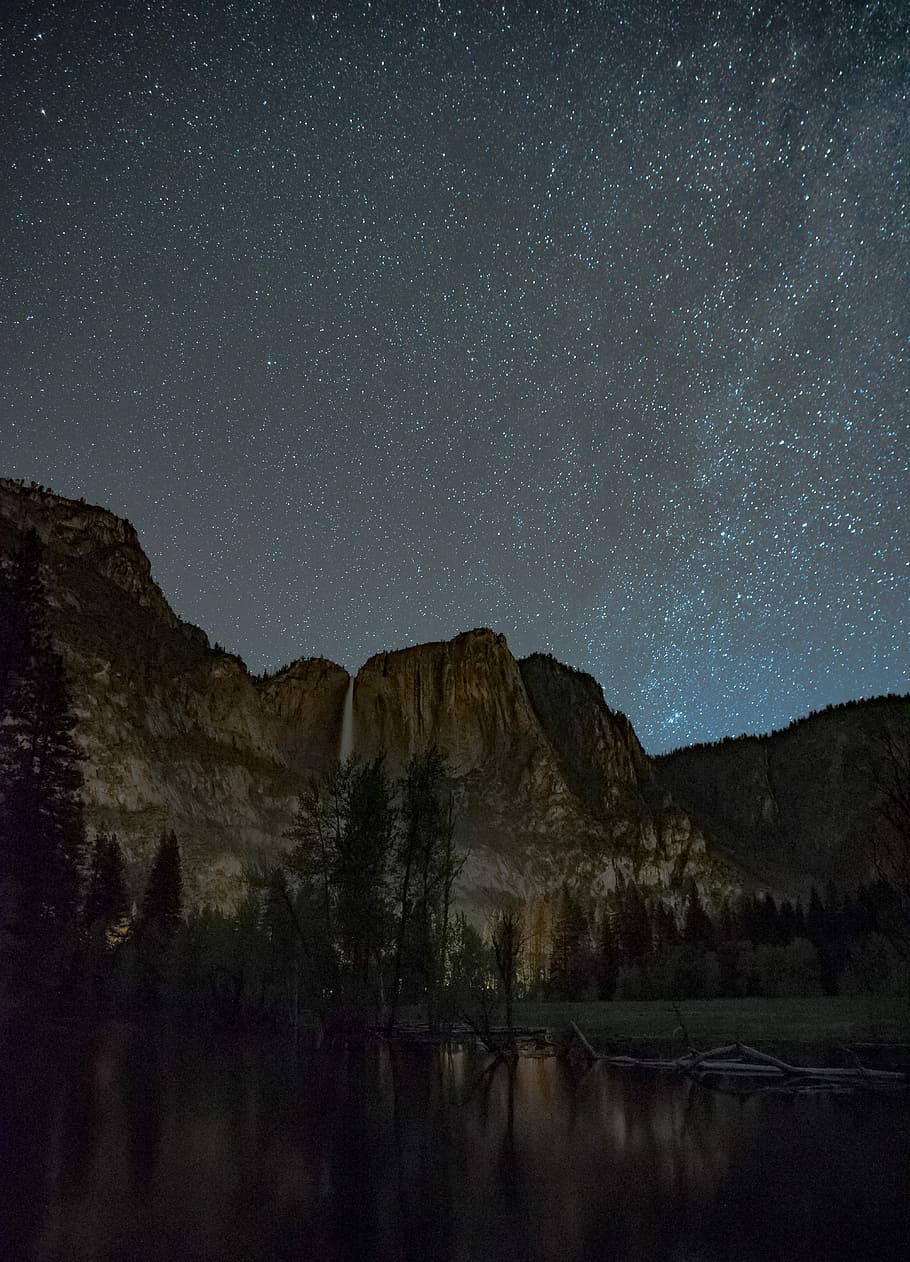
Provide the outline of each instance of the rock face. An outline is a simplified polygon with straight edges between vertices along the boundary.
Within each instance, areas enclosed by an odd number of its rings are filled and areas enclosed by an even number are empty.
[[[462,881],[462,895],[476,907],[492,902],[506,888],[527,898],[558,887],[563,878],[594,893],[612,887],[618,872],[651,883],[696,875],[702,880],[720,878],[705,854],[704,838],[672,803],[658,800],[650,764],[626,718],[607,709],[596,681],[542,656],[517,662],[502,635],[485,628],[446,641],[373,656],[357,675],[354,688],[354,748],[367,758],[384,751],[392,771],[401,770],[411,753],[435,745],[446,752],[452,769],[460,841],[469,855]]]
[[[846,884],[871,875],[874,842],[879,823],[880,784],[883,774],[883,738],[890,734],[900,749],[910,750],[910,697],[894,696],[847,704],[814,714],[770,735],[726,740],[713,745],[684,748],[654,760],[658,781],[696,817],[737,866],[761,881],[791,889],[831,879]]]
[[[632,799],[652,793],[654,782],[651,764],[626,716],[606,706],[601,686],[590,676],[562,665],[551,657],[535,654],[521,661],[520,670],[529,698],[553,748],[558,754],[566,776],[574,791],[590,810],[600,816],[609,816]]]
[[[133,527],[108,511],[0,480],[0,556],[10,555],[20,531],[33,527],[44,543],[53,628],[67,665],[84,759],[85,795],[90,825],[118,832],[137,880],[163,828],[174,828],[182,840],[189,879],[198,878],[197,896],[218,899],[229,897],[239,869],[261,849],[279,846],[292,820],[302,778],[326,769],[336,757],[341,703],[350,676],[340,667],[324,661],[300,662],[269,678],[254,679],[239,658],[211,648],[204,632],[176,618],[153,579]]]
[[[507,891],[531,900],[559,888],[563,880],[596,895],[621,876],[673,886],[691,875],[710,896],[747,879],[793,889],[810,853],[819,873],[834,874],[855,864],[867,840],[869,792],[859,768],[872,731],[905,702],[866,703],[770,737],[687,750],[654,761],[647,756],[626,717],[609,709],[595,680],[540,654],[516,662],[503,636],[481,628],[438,643],[373,656],[359,672],[353,687],[353,749],[362,758],[384,753],[394,775],[414,752],[436,745],[449,756],[459,842],[468,855],[459,890],[463,905],[481,910]],[[240,659],[211,646],[204,632],[176,618],[155,582],[133,527],[110,512],[17,483],[0,480],[0,558],[10,555],[22,531],[34,527],[44,543],[53,628],[68,667],[84,760],[86,804],[91,825],[117,831],[132,862],[137,885],[163,827],[178,831],[197,898],[228,900],[244,862],[284,846],[302,786],[337,763],[349,674],[326,659],[300,660],[272,676],[252,677]]]

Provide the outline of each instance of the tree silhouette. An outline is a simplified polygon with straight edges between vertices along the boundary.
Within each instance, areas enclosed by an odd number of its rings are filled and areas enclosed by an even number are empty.
[[[568,885],[564,881],[553,931],[553,945],[550,973],[550,985],[555,995],[566,1000],[577,1000],[583,998],[592,978],[594,964],[590,943],[590,926],[579,898],[570,892]]]
[[[175,832],[165,832],[159,841],[143,897],[134,942],[138,970],[139,1000],[148,1007],[157,1007],[161,1003],[173,969],[175,938],[183,923],[183,887],[181,855]]]
[[[124,942],[128,929],[130,901],[124,870],[123,856],[117,837],[101,834],[96,837],[91,849],[88,883],[82,917],[86,939],[85,974],[88,986],[96,998],[106,999],[114,968],[119,959],[116,949]]]
[[[387,1026],[393,1028],[397,1014],[406,954],[414,972],[424,986],[429,1027],[436,1029],[439,995],[445,979],[453,883],[464,862],[454,852],[454,822],[451,794],[447,788],[448,767],[444,756],[436,749],[413,755],[399,784],[400,804],[397,833],[391,862],[396,920],[390,1007]]]
[[[123,855],[117,836],[102,833],[95,838],[91,850],[88,882],[83,917],[86,927],[99,926],[106,932],[129,916],[130,898],[125,876]]]
[[[713,944],[714,931],[712,922],[701,901],[697,887],[692,881],[690,888],[685,910],[683,930],[683,939],[686,945],[707,947]]]
[[[72,945],[81,896],[84,831],[81,798],[80,755],[73,737],[74,721],[62,658],[53,646],[46,615],[47,602],[41,568],[41,547],[35,532],[25,535],[8,567],[0,573],[0,859],[0,923],[7,952],[21,980],[59,980],[59,971]]]
[[[342,1020],[361,1023],[380,995],[380,968],[390,926],[389,873],[395,818],[391,786],[381,757],[365,763],[353,758],[309,786],[302,798],[291,837],[297,843],[287,858],[287,873],[311,909],[310,927],[324,970],[322,989],[332,991],[344,1010]]]
[[[183,917],[183,892],[182,863],[179,845],[174,831],[163,833],[158,845],[142,902],[142,922],[145,927],[155,923],[171,935],[178,929]]]
[[[519,962],[524,943],[522,914],[516,902],[508,902],[497,909],[494,915],[491,930],[491,939],[496,968],[500,980],[505,1009],[508,1045],[514,1047],[513,997]]]

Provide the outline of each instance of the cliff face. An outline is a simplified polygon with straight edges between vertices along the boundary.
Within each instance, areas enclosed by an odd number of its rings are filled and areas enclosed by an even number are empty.
[[[118,832],[137,879],[164,827],[176,829],[184,847],[191,886],[196,877],[198,897],[229,898],[238,870],[259,851],[280,845],[294,815],[301,779],[330,765],[337,749],[341,702],[349,677],[342,668],[323,661],[298,663],[270,679],[255,680],[239,658],[212,649],[203,631],[176,618],[154,581],[133,527],[107,511],[0,480],[0,556],[10,554],[22,529],[35,528],[44,545],[53,630],[68,667],[79,740],[85,754],[83,770],[89,824]]]
[[[399,771],[412,753],[435,745],[448,755],[457,807],[457,836],[468,855],[461,886],[463,898],[476,908],[490,904],[505,888],[526,898],[558,888],[564,879],[593,894],[612,887],[618,873],[649,883],[673,883],[690,874],[705,882],[723,879],[706,856],[704,838],[687,817],[669,804],[656,802],[650,764],[627,719],[608,710],[596,681],[542,656],[517,663],[502,635],[481,628],[453,639],[375,656],[356,675],[353,698],[355,753],[369,757],[384,751],[391,771]]]
[[[329,771],[336,763],[339,749],[343,708],[350,677],[345,668],[325,659],[300,659],[273,676],[256,681],[260,702],[280,749],[297,781]]]
[[[701,822],[739,867],[759,878],[789,888],[830,879],[847,884],[872,874],[873,843],[879,824],[880,781],[883,774],[883,738],[890,733],[902,748],[910,748],[910,697],[886,697],[833,708],[799,721],[784,730],[766,736],[741,738],[677,751],[654,760],[658,781]]]
[[[607,816],[624,802],[649,792],[653,786],[653,775],[650,762],[626,716],[612,710],[606,705],[600,685],[590,676],[566,667],[546,655],[536,654],[521,660],[520,671],[531,703],[575,791],[591,811]]]
[[[509,651],[504,636],[483,628],[457,636],[453,641],[427,644],[372,657],[356,676],[354,692],[355,749],[368,756],[384,750],[391,766],[399,770],[412,752],[435,744],[446,750],[455,774],[461,777],[496,761],[511,761],[540,754],[540,732],[527,698],[517,663]]]
[[[283,846],[304,783],[336,763],[349,676],[342,667],[321,659],[300,661],[270,677],[254,679],[239,658],[211,648],[204,632],[177,619],[155,583],[133,527],[107,511],[0,480],[0,555],[9,554],[22,530],[33,526],[44,541],[54,630],[68,666],[84,758],[85,790],[90,824],[117,831],[135,867],[142,870],[163,827],[176,829],[200,898],[228,898],[242,864],[259,853]],[[391,773],[399,773],[412,753],[436,745],[449,756],[457,818],[457,839],[468,855],[459,890],[464,904],[481,910],[505,890],[532,898],[568,881],[593,893],[610,888],[618,875],[671,884],[693,875],[707,890],[733,885],[737,877],[706,848],[705,832],[677,802],[669,771],[658,776],[625,717],[608,709],[596,681],[539,654],[516,663],[502,635],[482,629],[442,642],[375,656],[358,673],[353,692],[353,746],[365,758],[384,751]],[[701,812],[713,773],[693,772],[683,783]],[[730,842],[727,849],[742,863],[751,856]],[[756,788],[759,814],[769,808]]]
[[[201,643],[207,643],[206,636],[196,628],[181,622],[171,610],[158,586],[152,578],[150,564],[140,546],[137,533],[131,524],[103,508],[63,498],[43,489],[0,479],[0,546],[10,547],[17,532],[33,529],[55,558],[52,575],[76,579],[76,587],[94,586],[93,579],[108,583],[116,591],[128,597],[132,605],[146,612],[157,622]],[[79,603],[79,594],[69,592],[68,584],[57,582],[53,586],[63,605]]]

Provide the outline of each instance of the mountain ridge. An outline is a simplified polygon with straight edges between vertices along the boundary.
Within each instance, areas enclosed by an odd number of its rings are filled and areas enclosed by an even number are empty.
[[[383,753],[393,774],[418,750],[439,745],[450,757],[466,864],[461,894],[475,906],[511,890],[531,898],[568,881],[595,894],[622,877],[652,884],[695,878],[709,895],[748,881],[791,889],[805,873],[805,856],[818,876],[862,867],[868,840],[852,812],[850,829],[827,839],[797,833],[802,819],[810,831],[830,827],[831,817],[807,807],[784,774],[783,811],[755,752],[784,739],[795,726],[813,725],[815,715],[796,721],[779,735],[737,737],[653,757],[645,751],[628,717],[608,705],[600,682],[542,652],[515,659],[502,632],[477,627],[451,639],[374,653],[353,677],[354,752],[369,757]],[[241,657],[211,644],[205,632],[171,611],[131,523],[104,508],[60,497],[44,488],[0,478],[0,556],[11,551],[20,532],[34,526],[45,545],[52,621],[72,679],[79,738],[85,751],[87,812],[94,827],[117,830],[137,871],[143,867],[162,827],[175,827],[199,876],[197,898],[227,899],[245,862],[284,845],[304,783],[337,764],[344,703],[353,676],[326,657],[296,659],[274,672],[254,675]],[[830,753],[857,741],[830,733],[824,751],[801,735],[797,744],[815,749],[811,792],[822,801]],[[741,751],[732,761],[716,750]]]

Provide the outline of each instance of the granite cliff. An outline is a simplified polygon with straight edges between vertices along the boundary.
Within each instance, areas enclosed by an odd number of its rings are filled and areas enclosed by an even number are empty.
[[[133,526],[106,510],[6,481],[0,481],[0,556],[10,554],[20,530],[35,528],[44,545],[53,631],[67,663],[84,760],[85,796],[91,826],[116,830],[134,867],[142,869],[163,827],[175,828],[184,845],[189,873],[200,873],[200,891],[211,898],[228,897],[242,863],[259,849],[279,843],[294,813],[301,778],[330,766],[337,748],[340,706],[350,676],[340,667],[322,660],[299,662],[270,678],[253,678],[239,658],[211,647],[203,631],[176,618],[154,580]]]
[[[871,874],[882,781],[886,776],[884,739],[890,735],[900,750],[910,751],[910,696],[890,696],[836,706],[794,722],[788,728],[767,735],[743,737],[682,749],[654,760],[655,772],[660,783],[695,817],[736,866],[756,881],[793,889],[830,880],[846,885]]]
[[[596,681],[543,656],[515,661],[503,635],[480,628],[442,642],[376,655],[358,672],[354,687],[355,751],[367,757],[384,751],[392,771],[399,771],[413,751],[436,745],[447,752],[453,774],[461,841],[469,853],[462,884],[464,894],[477,905],[507,888],[528,897],[557,887],[566,876],[592,893],[612,886],[618,872],[649,883],[670,883],[687,873],[712,882],[723,878],[706,856],[704,838],[666,794],[656,793],[650,764],[625,717],[608,710]],[[579,735],[570,735],[572,713]]]
[[[618,874],[672,886],[692,875],[710,895],[746,881],[788,891],[803,884],[807,870],[820,878],[866,870],[872,814],[861,763],[876,730],[907,699],[865,703],[795,725],[788,732],[648,758],[626,716],[609,709],[597,681],[540,654],[516,661],[502,635],[481,628],[445,641],[376,655],[359,670],[353,685],[353,749],[366,758],[384,752],[394,774],[415,751],[437,746],[449,755],[461,846],[468,852],[459,895],[466,905],[481,910],[506,890],[532,900],[569,882],[594,894],[611,886]],[[176,617],[156,583],[133,526],[106,510],[59,497],[44,489],[0,480],[0,558],[11,553],[21,532],[34,527],[44,544],[53,629],[69,670],[84,760],[85,793],[90,825],[119,833],[139,881],[161,829],[174,828],[180,835],[198,898],[229,900],[244,862],[282,847],[304,784],[336,763],[350,675],[343,667],[322,659],[302,659],[271,676],[253,677],[240,658],[211,646],[204,632]]]
[[[227,899],[245,860],[284,845],[302,785],[336,761],[349,675],[342,667],[321,659],[299,661],[271,676],[253,677],[239,658],[212,647],[203,631],[176,618],[155,582],[133,526],[106,510],[59,497],[44,489],[0,481],[0,555],[9,555],[20,532],[34,527],[44,543],[54,631],[68,666],[84,757],[85,794],[91,826],[118,832],[136,869],[142,869],[162,828],[173,827],[181,837],[199,897]],[[412,752],[436,745],[449,754],[460,842],[470,852],[460,888],[463,900],[477,907],[507,889],[530,896],[557,887],[565,877],[590,889],[610,886],[619,870],[653,882],[686,873],[716,880],[701,834],[655,785],[649,762],[626,719],[608,710],[596,682],[543,657],[517,663],[502,636],[482,628],[447,641],[375,656],[358,673],[353,694],[354,752],[366,757],[385,751],[391,772],[399,772]]]

